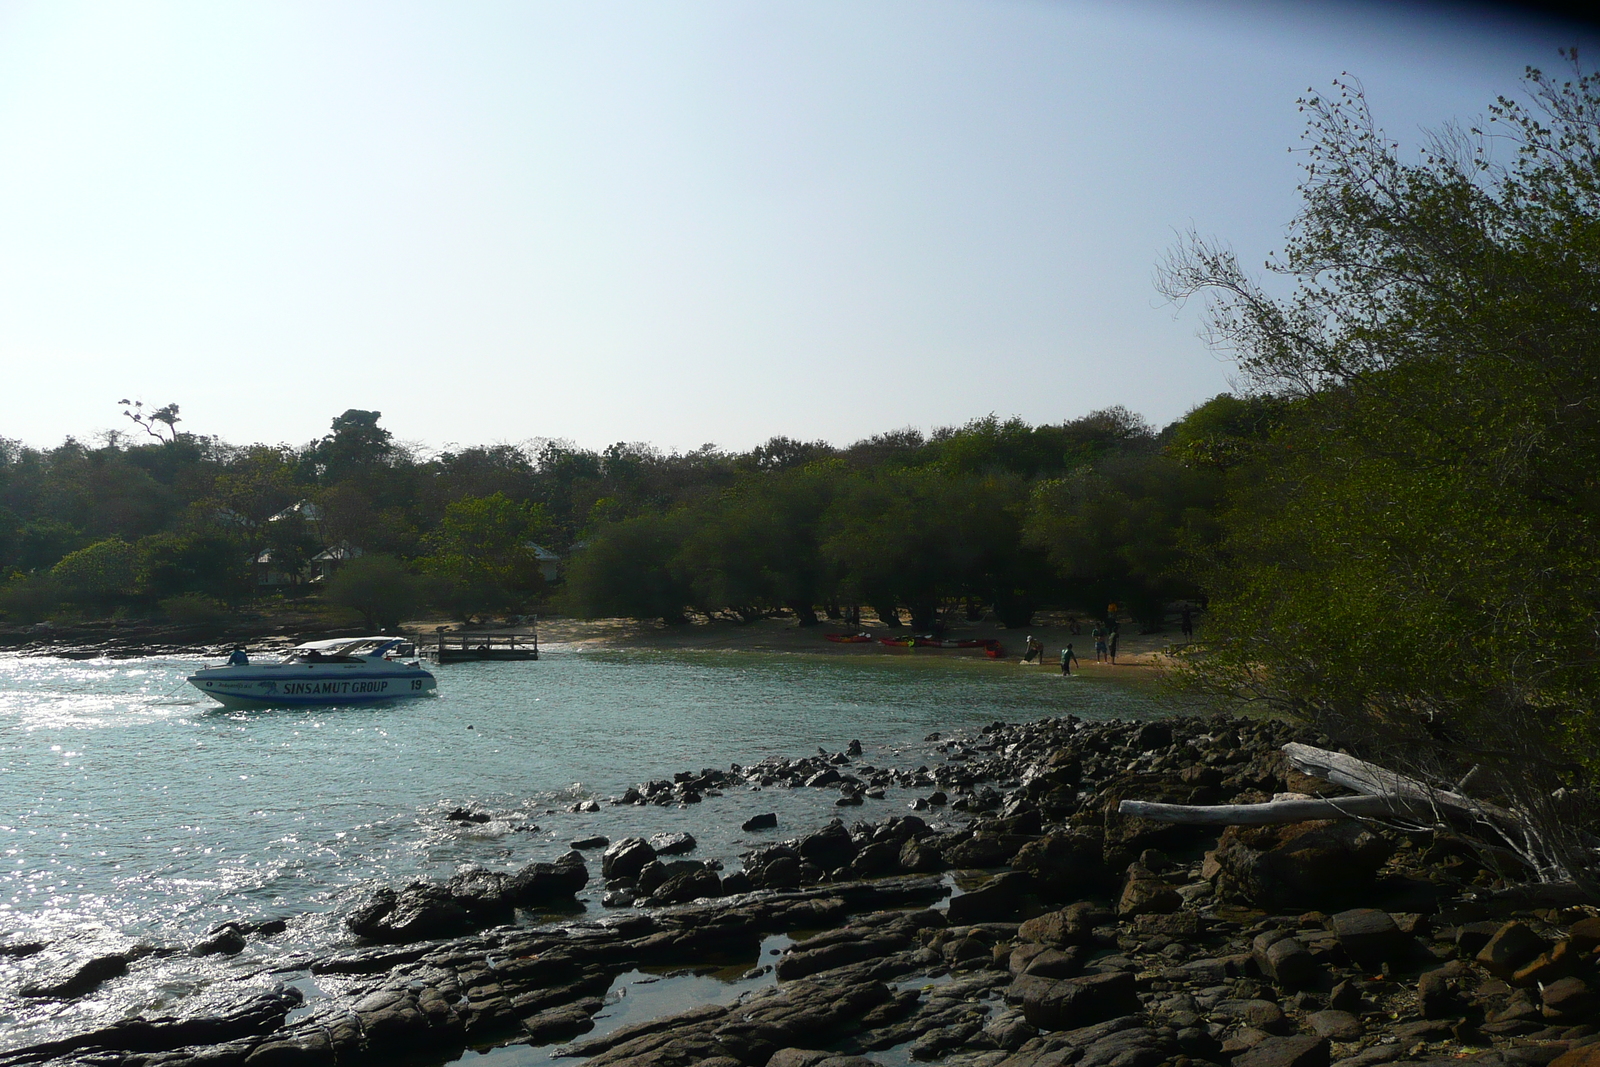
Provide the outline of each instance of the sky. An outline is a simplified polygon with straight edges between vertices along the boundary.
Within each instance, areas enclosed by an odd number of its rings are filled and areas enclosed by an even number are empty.
[[[1559,68],[1558,47],[1593,43],[1597,31],[1492,8],[1344,2],[1095,0],[656,0],[107,2],[0,2],[0,435],[41,447],[127,428],[118,400],[181,405],[182,429],[239,444],[312,441],[346,408],[377,410],[397,438],[431,449],[559,437],[593,449],[618,441],[745,450],[775,435],[846,443],[886,429],[956,425],[991,413],[1050,424],[1120,403],[1161,426],[1231,385],[1232,367],[1201,340],[1199,307],[1175,310],[1154,291],[1153,268],[1184,230],[1222,237],[1250,264],[1279,248],[1296,209],[1302,96],[1346,72],[1360,79],[1380,124],[1406,146],[1447,120],[1473,120],[1500,94],[1517,94],[1525,65]]]

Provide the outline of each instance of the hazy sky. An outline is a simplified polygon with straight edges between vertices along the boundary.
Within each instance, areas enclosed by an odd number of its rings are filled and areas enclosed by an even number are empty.
[[[1228,386],[1230,370],[1197,339],[1197,308],[1176,317],[1151,288],[1152,267],[1182,228],[1225,236],[1252,263],[1278,247],[1296,206],[1298,95],[1347,71],[1361,78],[1381,123],[1402,142],[1448,118],[1475,118],[1531,64],[1557,68],[1559,45],[1591,42],[1595,33],[1476,9],[1345,3],[1183,3],[1010,0],[642,2],[0,2],[0,434],[43,446],[119,425],[118,399],[181,404],[185,428],[235,442],[311,440],[347,407],[377,409],[398,437],[437,447],[564,436],[590,448],[621,440],[745,449],[775,434],[846,442],[886,428],[956,424],[990,412],[1050,423],[1120,402],[1161,424]]]

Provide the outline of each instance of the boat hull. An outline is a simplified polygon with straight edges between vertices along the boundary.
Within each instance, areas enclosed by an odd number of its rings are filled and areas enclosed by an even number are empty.
[[[436,691],[437,683],[432,673],[418,669],[380,670],[330,671],[302,666],[268,667],[258,668],[214,668],[203,670],[188,678],[189,683],[203,694],[226,706],[239,707],[278,707],[363,704],[426,696]]]

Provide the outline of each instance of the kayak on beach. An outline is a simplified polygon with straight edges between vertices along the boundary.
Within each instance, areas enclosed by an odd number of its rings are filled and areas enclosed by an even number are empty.
[[[983,648],[989,658],[1001,658],[1005,653],[998,639],[972,639],[950,640],[939,639],[929,635],[908,635],[903,637],[883,638],[879,639],[880,644],[893,647],[912,647],[950,649]]]

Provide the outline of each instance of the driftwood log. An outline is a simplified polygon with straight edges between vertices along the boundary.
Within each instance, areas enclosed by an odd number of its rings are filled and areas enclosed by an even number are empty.
[[[1197,825],[1268,825],[1321,819],[1402,817],[1416,819],[1430,817],[1433,811],[1426,802],[1406,797],[1362,796],[1328,799],[1311,798],[1278,800],[1253,804],[1213,805],[1188,805],[1128,800],[1121,801],[1118,813],[1157,821]]]
[[[1499,836],[1513,840],[1526,834],[1522,821],[1512,812],[1453,791],[1436,788],[1424,782],[1352,756],[1292,742],[1282,747],[1288,762],[1295,770],[1343,787],[1361,795],[1341,798],[1283,798],[1264,803],[1236,805],[1185,805],[1126,800],[1119,805],[1119,813],[1160,821],[1198,825],[1263,825],[1336,818],[1397,818],[1430,825],[1463,820],[1492,827]]]

